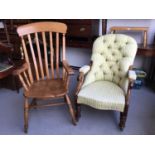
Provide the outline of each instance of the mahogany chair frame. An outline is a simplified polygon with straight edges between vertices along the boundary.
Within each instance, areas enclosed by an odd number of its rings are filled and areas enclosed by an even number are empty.
[[[35,23],[32,23],[21,26],[17,28],[18,35],[21,37],[22,47],[25,59],[25,63],[21,67],[14,71],[14,75],[18,75],[19,78],[24,88],[24,96],[25,100],[24,105],[24,130],[27,134],[28,128],[28,113],[30,109],[35,109],[41,107],[55,106],[62,105],[67,103],[72,119],[73,124],[76,125],[76,122],[74,110],[72,106],[71,101],[68,95],[68,91],[70,75],[74,75],[74,72],[68,64],[66,60],[66,39],[65,37],[67,29],[67,25],[62,23],[54,22],[39,22]],[[49,99],[56,99],[58,98],[63,98],[65,102],[59,103],[38,104],[36,100]],[[60,42],[62,39],[62,63],[63,67],[62,72],[62,77],[61,77],[59,65],[60,53],[59,54],[60,48]],[[43,53],[44,57],[43,59],[40,46],[39,36],[41,38],[43,45]],[[48,53],[47,48],[48,44],[50,48],[50,65],[49,60],[47,53]],[[56,46],[54,46],[54,41],[53,36],[55,33],[55,42]],[[29,103],[29,98],[33,99],[31,103]],[[29,45],[30,52],[28,53],[28,49],[27,45]],[[36,49],[34,49],[34,41],[35,43]],[[32,40],[33,36],[35,41]],[[31,52],[31,58],[29,55]]]

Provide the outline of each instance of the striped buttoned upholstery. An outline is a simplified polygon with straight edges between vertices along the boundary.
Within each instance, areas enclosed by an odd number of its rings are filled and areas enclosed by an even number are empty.
[[[107,81],[97,81],[95,82],[94,82],[85,87],[79,92],[78,97],[78,101],[79,103],[83,103],[97,109],[99,109],[114,110],[123,111],[124,109],[125,98],[123,90],[114,83]]]
[[[125,103],[125,95],[126,95],[129,82],[127,76],[129,67],[133,64],[137,49],[137,44],[135,40],[131,37],[126,35],[120,34],[110,34],[99,37],[95,40],[93,47],[91,61],[92,59],[92,65],[91,69],[86,76],[81,90],[78,95],[78,99],[77,102],[81,104],[86,104],[98,109],[107,109],[123,111]],[[107,92],[109,91],[110,93]]]

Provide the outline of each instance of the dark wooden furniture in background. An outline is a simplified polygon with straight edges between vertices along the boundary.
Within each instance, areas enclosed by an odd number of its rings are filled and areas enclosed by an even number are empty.
[[[57,20],[59,21],[66,24],[68,27],[66,42],[66,45],[70,47],[76,47],[81,48],[79,47],[86,48],[91,48],[93,40],[98,36],[99,32],[99,20],[91,20],[87,19],[83,20],[73,20],[69,19],[67,20]]]
[[[2,27],[0,29],[0,39],[1,43],[5,43],[10,44],[10,37],[8,33],[8,29],[6,23],[6,21],[4,20],[0,20],[1,25]]]
[[[9,38],[10,36],[10,41],[15,47],[14,46],[15,51],[19,51],[19,49],[20,41],[18,36],[16,30],[18,26],[34,22],[45,21],[56,21],[64,23],[68,26],[67,34],[66,39],[67,44],[66,45],[70,47],[78,47],[91,48],[92,46],[92,44],[95,38],[98,37],[99,33],[99,19],[7,19],[9,20],[4,20],[6,24],[8,30]],[[102,19],[102,34],[106,34],[107,22],[107,20],[106,19]],[[0,38],[4,35],[2,34],[1,34]]]
[[[150,63],[149,70],[147,74],[147,79],[146,79],[148,84],[153,84],[153,88],[154,87],[155,77],[155,44],[150,44],[152,45],[148,45],[145,47],[142,46],[144,45],[139,45],[138,48],[138,53],[137,53],[138,55],[150,58],[151,63],[150,61]]]
[[[0,21],[4,27],[0,29],[0,43],[1,41],[0,50],[1,56],[7,55],[9,60],[12,63],[14,67],[5,71],[0,73],[1,80],[0,81],[0,85],[1,89],[2,87],[10,89],[19,91],[19,89],[21,86],[20,82],[19,82],[18,78],[15,77],[11,74],[14,69],[21,65],[22,62],[19,48],[20,46],[19,37],[17,35],[16,28],[12,27],[13,26],[9,23],[13,20],[0,20]]]
[[[61,23],[55,22],[40,22],[38,23],[33,23],[21,26],[17,30],[22,42],[22,45],[25,58],[25,62],[21,67],[14,71],[14,75],[18,76],[24,88],[24,95],[25,99],[24,108],[24,121],[25,119],[24,127],[24,131],[27,132],[28,130],[28,113],[30,109],[39,108],[39,107],[56,106],[65,104],[65,102],[67,103],[72,119],[74,126],[76,123],[75,117],[74,110],[72,106],[71,101],[68,95],[68,92],[70,75],[74,74],[73,70],[69,66],[66,60],[66,38],[65,38],[67,27],[66,25]],[[56,102],[47,104],[41,104],[37,103],[37,100],[44,99],[59,99],[57,98],[65,100],[61,103]],[[62,46],[62,63],[63,67],[61,71],[59,65],[59,47],[60,42]],[[50,56],[50,62],[48,61],[47,46],[50,46],[49,50]],[[29,105],[29,99],[32,98],[33,102]],[[43,52],[40,48],[40,44],[43,45]],[[29,48],[27,48],[26,43],[29,44]],[[53,41],[54,36],[57,38]],[[36,45],[36,52],[34,49]],[[44,42],[40,42],[41,39]],[[33,42],[35,37],[35,42]],[[33,70],[32,68],[33,65]]]
[[[20,89],[21,85],[18,78],[12,75],[13,71],[17,68],[22,64],[22,61],[21,60],[15,63],[14,62],[12,58],[12,53],[14,52],[13,47],[7,44],[4,44],[0,43],[0,58],[4,57],[5,61],[9,62],[7,63],[9,64],[13,66],[13,67],[10,68],[4,71],[0,72],[0,88],[5,88],[13,90],[17,90],[15,91],[19,92],[19,87]],[[0,62],[1,64],[1,60]]]
[[[8,20],[5,20],[6,25],[8,29],[9,37],[10,35],[10,41],[15,47],[15,51],[19,51],[20,40],[19,39],[17,34],[16,29],[18,26],[23,25],[29,23],[41,21],[56,21],[61,22],[67,24],[68,28],[67,33],[68,33],[66,37],[67,38],[66,42],[67,41],[66,45],[70,47],[78,47],[91,48],[92,46],[92,44],[95,38],[98,37],[99,33],[99,19],[12,19]],[[103,19],[102,22],[104,28],[103,31],[104,35],[106,32],[106,20]]]
[[[7,63],[12,63],[11,60],[11,54],[13,50],[12,47],[8,46],[6,45],[8,44],[0,43],[0,57],[2,57],[2,54],[6,62],[7,61],[9,62]],[[11,68],[5,71],[1,72],[0,73],[0,79],[2,79],[6,77],[12,73],[13,69],[14,68]]]
[[[69,47],[88,48],[91,48],[92,46],[92,44],[95,38],[98,37],[99,33],[99,19],[47,19],[50,21],[55,21],[65,23],[68,27],[66,38],[66,45]],[[32,20],[32,22],[41,21],[43,20],[41,19],[37,20]],[[42,21],[46,21],[48,20],[44,20]]]
[[[19,25],[23,25],[24,24],[29,23],[29,20],[23,19],[6,19],[2,21],[5,23],[5,27],[7,27],[7,31],[9,40],[9,44],[10,43],[12,44],[14,49],[14,53],[16,53],[15,55],[17,56],[19,52],[19,48],[21,43],[20,42],[19,38],[17,34],[17,28]],[[0,36],[0,40],[2,40],[5,36],[6,35],[5,31],[1,31]]]
[[[0,30],[0,63],[4,64],[7,63],[5,64],[10,64],[12,65],[13,63],[11,57],[13,51],[13,47],[11,43],[10,45],[10,38],[8,32],[7,26],[5,20],[0,20],[1,25]],[[0,88],[6,87],[4,88],[9,88],[9,87],[8,79],[12,79],[11,76],[12,72],[14,68],[12,67],[10,68],[9,68],[0,72]],[[9,80],[11,82],[14,84],[14,81],[13,80]]]

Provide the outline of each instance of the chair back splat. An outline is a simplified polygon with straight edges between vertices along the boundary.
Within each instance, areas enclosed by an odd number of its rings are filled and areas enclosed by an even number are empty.
[[[62,60],[65,60],[65,47],[66,49],[65,40],[65,35],[67,30],[67,26],[66,25],[62,23],[52,22],[39,22],[37,23],[33,23],[18,27],[17,31],[20,37],[21,37],[23,50],[25,57],[26,62],[29,64],[28,75],[27,82],[27,84],[37,80],[50,79],[60,78],[63,74],[60,73],[59,65],[60,59],[60,45],[62,45]]]

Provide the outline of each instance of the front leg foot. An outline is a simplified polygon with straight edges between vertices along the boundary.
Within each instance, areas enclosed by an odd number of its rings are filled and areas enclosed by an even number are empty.
[[[76,104],[76,119],[78,122],[81,116],[81,105],[77,103]]]

